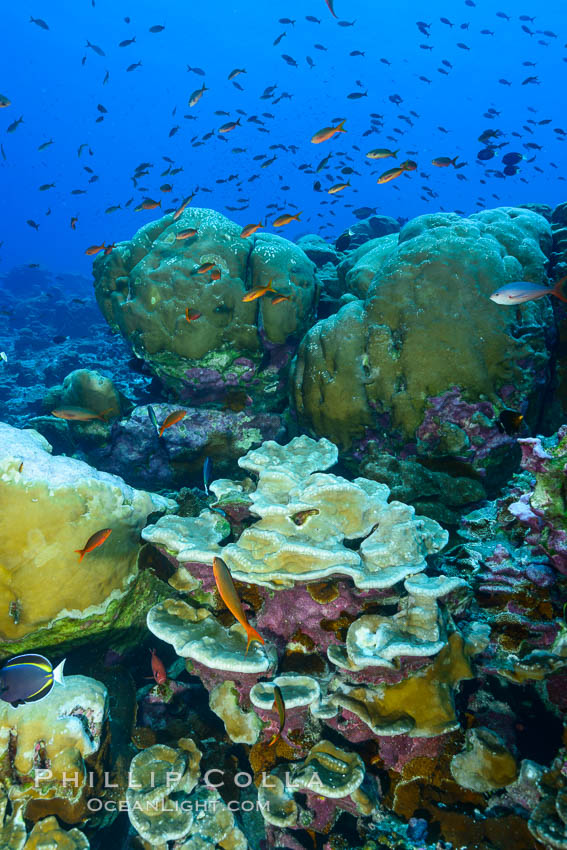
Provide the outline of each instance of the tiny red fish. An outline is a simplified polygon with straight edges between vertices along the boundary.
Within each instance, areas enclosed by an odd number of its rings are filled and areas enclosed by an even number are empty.
[[[113,529],[102,529],[91,536],[83,548],[75,550],[75,553],[80,555],[79,562],[83,560],[84,556],[103,544],[107,540]]]
[[[89,247],[85,250],[85,254],[88,255],[94,255],[101,251],[102,250],[104,250],[106,246],[104,242],[100,245],[93,245]],[[73,223],[71,226],[73,227]]]
[[[209,271],[210,271],[214,268],[215,264],[212,262],[205,262],[196,268],[195,271],[198,274],[204,274]]]
[[[163,435],[164,430],[180,422],[187,415],[186,411],[181,410],[177,410],[168,415],[161,426],[159,432],[159,438]]]
[[[185,317],[188,322],[191,322],[196,320],[201,317],[200,313],[196,311],[190,311],[188,307],[185,312]]]
[[[151,660],[151,664],[153,677],[158,685],[166,683],[168,678],[165,666],[157,654],[155,648],[150,651],[152,656]]]

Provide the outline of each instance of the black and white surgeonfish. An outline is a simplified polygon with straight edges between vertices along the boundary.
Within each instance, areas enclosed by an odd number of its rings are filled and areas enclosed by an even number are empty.
[[[50,661],[42,655],[36,654],[24,654],[13,657],[0,668],[0,699],[10,703],[14,708],[29,702],[39,701],[49,694],[55,682],[65,687],[63,672],[65,659],[54,669]]]

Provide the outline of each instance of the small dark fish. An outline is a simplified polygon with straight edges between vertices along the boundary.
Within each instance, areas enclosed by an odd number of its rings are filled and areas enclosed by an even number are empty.
[[[515,152],[509,152],[503,156],[502,161],[505,165],[510,166],[516,165],[524,159],[523,155]]]
[[[284,37],[286,36],[286,32],[285,31],[282,33],[274,40],[273,45],[273,46],[277,46],[283,38]]]
[[[7,128],[6,132],[9,133],[13,133],[22,122],[23,124],[23,116],[21,116],[21,117],[10,124]]]
[[[367,97],[368,95],[368,91],[364,91],[366,92],[357,92],[349,93],[347,96],[348,99],[354,100],[359,99],[363,97]]]
[[[48,659],[43,656],[35,654],[25,654],[12,657],[0,670],[0,699],[9,703],[14,707],[31,702],[39,701],[49,694],[55,682],[63,686],[65,685],[63,674],[64,659],[55,669]]]
[[[148,416],[157,433],[159,433],[159,424],[154,410],[152,405],[148,405],[147,412],[148,412]]]
[[[326,4],[332,15],[336,18],[337,18],[337,16],[334,10],[334,0],[325,0]]]
[[[37,230],[39,229],[39,224],[35,222],[36,221],[30,219],[25,223],[29,224],[27,225]]]
[[[203,479],[204,489],[207,496],[209,495],[209,485],[211,481],[212,477],[212,471],[213,465],[211,457],[207,456],[204,463],[203,468]]]
[[[62,335],[58,335],[52,338],[52,342],[55,344],[63,344],[70,337]]]
[[[498,429],[503,433],[510,435],[510,436],[519,432],[522,426],[524,419],[524,415],[517,410],[509,409],[503,409],[500,413],[496,422]]]
[[[140,62],[134,63],[128,66],[126,70],[128,72],[130,72],[134,70],[142,65],[141,60]]]
[[[98,55],[102,57],[106,56],[105,52],[99,46],[92,44],[87,40],[86,47],[91,49]]]
[[[122,48],[130,45],[136,42],[136,38],[134,36],[133,38],[124,40],[119,43],[118,46]]]
[[[274,734],[271,740],[268,744],[268,746],[272,746],[277,740],[281,738],[282,733],[285,726],[285,720],[286,716],[285,711],[285,704],[281,690],[278,685],[274,685],[274,699],[273,708],[277,709],[280,726],[278,732]]]
[[[294,67],[298,67],[296,60],[292,57],[286,54],[282,54],[282,57],[287,64]]]
[[[296,526],[302,526],[309,517],[315,515],[319,514],[319,509],[313,508],[297,512],[291,518]]]
[[[45,30],[49,30],[49,27],[45,21],[41,19],[36,19],[31,16],[30,17],[30,22],[34,23],[41,28]]]
[[[149,28],[149,32],[152,33],[157,33],[162,32],[165,28],[165,26],[161,25],[154,25]]]

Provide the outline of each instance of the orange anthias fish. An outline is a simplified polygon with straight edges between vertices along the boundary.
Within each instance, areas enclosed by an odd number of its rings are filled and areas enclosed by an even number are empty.
[[[241,232],[240,235],[241,238],[246,238],[252,235],[259,229],[263,227],[261,222],[257,224],[249,224],[244,227]]]
[[[229,132],[233,130],[238,126],[240,126],[240,118],[236,121],[231,121],[224,124],[219,128],[218,133],[225,133]]]
[[[197,229],[193,228],[187,228],[180,231],[176,234],[176,240],[183,240],[187,239],[192,238],[198,234]]]
[[[75,230],[76,229],[76,225],[78,221],[78,218],[76,217],[72,217],[70,221],[70,225],[71,229]]]
[[[227,607],[239,623],[245,628],[248,640],[246,650],[246,655],[252,641],[257,641],[264,645],[264,639],[248,622],[232,578],[227,566],[221,558],[213,556],[213,571],[216,583],[220,596]]]
[[[158,436],[161,437],[164,431],[174,425],[180,422],[187,414],[187,412],[182,410],[177,410],[168,415],[161,426],[159,432]]]
[[[280,227],[290,223],[292,221],[300,221],[301,212],[293,215],[289,214],[283,214],[275,219],[273,223],[273,227]]]
[[[66,408],[56,409],[51,411],[51,414],[59,418],[69,421],[80,421],[85,422],[97,419],[102,421],[106,421],[106,416],[112,412],[116,412],[114,408],[109,408],[99,413],[85,408],[77,407],[68,407]]]
[[[336,18],[337,16],[334,10],[334,0],[325,0],[327,6],[331,12],[332,15]]]
[[[104,255],[106,256],[110,254],[113,251],[115,247],[115,243],[110,244],[104,248]]]
[[[268,746],[272,746],[281,736],[285,725],[285,704],[281,690],[278,685],[274,685],[274,701],[273,708],[277,709],[280,725],[278,732],[274,734],[271,740],[268,744]]]
[[[210,262],[206,262],[198,266],[194,271],[198,274],[204,274],[209,271],[213,269],[216,263]]]
[[[211,280],[215,281],[220,279],[222,274],[220,269],[218,268],[214,268],[211,272]]]
[[[181,216],[185,209],[192,200],[195,194],[194,192],[192,195],[188,196],[176,210],[173,214],[173,221],[176,221]]]
[[[85,250],[85,255],[95,255],[106,247],[104,242],[100,245],[93,245],[89,247]],[[73,219],[71,225],[74,230],[73,223]]]
[[[168,679],[166,669],[162,661],[157,654],[155,648],[150,651],[152,656],[151,660],[151,664],[153,677],[158,685],[166,683]]]
[[[291,296],[279,295],[278,296],[272,299],[271,304],[274,305],[282,302],[291,300]]]
[[[80,555],[79,562],[83,560],[84,556],[103,544],[111,534],[112,529],[102,529],[91,536],[88,540],[83,549],[73,550]]]
[[[187,322],[191,322],[196,320],[201,317],[200,313],[196,311],[190,311],[189,308],[186,308],[185,315]]]
[[[378,178],[377,183],[382,184],[389,182],[403,174],[406,169],[400,167],[396,167],[386,171]]]
[[[316,133],[311,139],[311,143],[317,144],[328,140],[332,138],[335,134],[347,132],[344,130],[344,126],[346,119],[344,119],[335,127],[326,127]]]
[[[327,190],[329,194],[334,194],[345,189],[346,188],[351,186],[350,181],[347,181],[349,182],[336,184],[331,187]]]
[[[250,302],[255,300],[265,295],[269,292],[273,293],[277,292],[273,289],[273,279],[270,279],[267,285],[261,287],[257,287],[253,289],[245,295],[242,299],[243,302]]]
[[[158,208],[156,207],[161,207],[161,199],[159,202],[154,200],[150,198],[146,198],[139,204],[134,208],[134,211],[139,211],[152,210]]]

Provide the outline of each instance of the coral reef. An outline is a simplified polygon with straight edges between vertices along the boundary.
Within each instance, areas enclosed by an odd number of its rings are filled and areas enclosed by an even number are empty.
[[[222,401],[229,389],[241,388],[270,410],[284,397],[286,368],[302,334],[307,330],[315,301],[314,266],[299,247],[278,236],[265,234],[242,240],[238,226],[213,210],[188,208],[176,222],[170,215],[144,226],[128,243],[119,243],[110,255],[97,258],[94,265],[96,297],[103,313],[113,329],[121,332],[129,341],[136,356],[144,360],[168,388],[186,403]],[[275,289],[292,299],[274,306],[270,297],[243,303],[245,292],[266,285],[271,278]],[[202,265],[210,262],[222,273],[218,280],[210,280],[210,274],[196,273]],[[190,227],[198,230],[194,238],[178,241],[175,234]],[[185,308],[196,309],[201,316],[195,321],[186,322]]]
[[[413,455],[463,461],[485,476],[485,484],[496,487],[512,471],[516,456],[514,439],[498,430],[496,419],[503,408],[520,408],[529,422],[535,422],[542,410],[543,390],[549,381],[551,305],[541,300],[520,305],[513,311],[489,301],[492,291],[511,280],[545,281],[545,267],[551,247],[550,224],[538,214],[526,209],[503,208],[476,213],[466,220],[448,212],[422,216],[404,225],[392,250],[377,248],[375,276],[369,282],[370,270],[361,271],[361,291],[368,285],[365,298],[348,304],[307,332],[299,348],[292,378],[294,399],[300,425],[319,436],[324,436],[361,455],[368,439],[374,439],[382,450],[403,459]],[[370,263],[370,253],[365,253],[357,262]],[[355,275],[356,264],[347,274]]]
[[[99,682],[84,676],[71,676],[66,678],[65,688],[56,684],[49,695],[42,700],[14,708],[6,703],[0,703],[0,774],[3,786],[8,790],[11,803],[22,806],[22,812],[27,819],[35,821],[48,815],[58,815],[67,823],[81,823],[88,814],[87,801],[95,792],[96,783],[91,780],[96,775],[99,782],[103,764],[95,755],[103,755],[103,734],[108,712],[108,700],[106,688]],[[86,763],[89,759],[90,779]]]
[[[164,497],[132,489],[120,478],[97,470],[80,461],[62,456],[51,456],[48,442],[34,430],[22,430],[0,423],[0,583],[4,604],[0,616],[0,642],[6,653],[22,647],[44,646],[62,642],[74,632],[79,639],[108,628],[109,621],[133,622],[141,613],[135,609],[145,593],[137,571],[139,535],[149,515],[173,508],[176,503]],[[106,543],[80,561],[75,551],[83,547],[93,533],[109,527],[113,530]],[[46,594],[46,575],[57,592]]]

